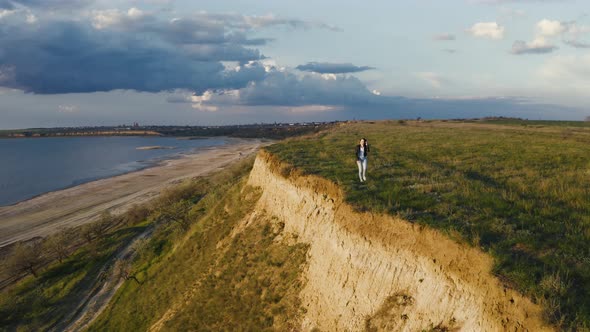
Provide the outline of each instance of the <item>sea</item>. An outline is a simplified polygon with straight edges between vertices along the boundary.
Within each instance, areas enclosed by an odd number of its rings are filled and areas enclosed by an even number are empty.
[[[197,153],[206,148],[228,144],[229,138],[182,139],[171,137],[115,137],[61,137],[0,139],[0,206],[11,205],[45,193],[70,187],[96,180],[135,171],[155,165],[162,160],[178,158],[185,154]],[[145,147],[164,147],[156,149]]]

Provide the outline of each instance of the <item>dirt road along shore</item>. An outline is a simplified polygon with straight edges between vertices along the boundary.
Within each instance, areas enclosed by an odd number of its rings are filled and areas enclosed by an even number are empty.
[[[45,194],[12,206],[0,207],[0,248],[15,242],[27,240],[37,237],[45,237],[65,228],[77,226],[97,219],[103,211],[108,210],[114,214],[122,213],[135,204],[140,204],[158,196],[162,189],[187,178],[206,175],[254,152],[261,146],[266,144],[259,140],[237,140],[225,146],[208,148],[197,154],[187,155],[179,159],[168,160],[155,167],[87,183],[74,187]]]

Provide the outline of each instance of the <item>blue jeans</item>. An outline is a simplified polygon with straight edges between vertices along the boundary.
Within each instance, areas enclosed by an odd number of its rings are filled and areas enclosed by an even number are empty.
[[[358,160],[357,158],[357,163],[359,174],[359,178],[361,182],[366,181],[366,176],[367,162],[367,158],[366,158]]]

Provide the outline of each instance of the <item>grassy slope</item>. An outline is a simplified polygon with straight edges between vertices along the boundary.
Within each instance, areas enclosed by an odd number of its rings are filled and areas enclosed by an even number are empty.
[[[260,331],[269,329],[288,330],[295,324],[300,313],[298,294],[301,284],[298,278],[305,259],[306,247],[302,245],[285,245],[273,240],[280,230],[271,228],[269,223],[262,221],[250,226],[229,241],[228,236],[234,227],[253,207],[260,194],[249,188],[244,188],[247,174],[251,166],[251,162],[224,178],[213,180],[209,193],[194,206],[189,213],[192,223],[191,228],[185,233],[177,233],[168,225],[162,225],[142,248],[134,267],[137,277],[143,284],[128,282],[119,290],[107,308],[88,330],[123,330],[134,331],[147,329],[180,299],[189,299],[164,326],[164,330],[247,330]]]
[[[25,331],[45,330],[59,322],[76,308],[80,300],[99,276],[99,270],[115,255],[117,251],[134,237],[144,231],[146,227],[146,223],[117,230],[101,239],[96,239],[92,244],[82,247],[61,263],[55,262],[40,272],[38,279],[31,276],[27,277],[11,288],[3,291],[0,298],[0,330],[13,330],[17,329]]]
[[[371,210],[400,215],[408,220],[443,230],[452,236],[483,248],[495,257],[498,276],[545,306],[547,319],[565,329],[590,327],[590,131],[586,128],[568,128],[561,125],[533,127],[443,122],[422,123],[397,121],[386,123],[365,123],[349,124],[311,138],[286,141],[266,148],[282,159],[307,173],[320,175],[341,184],[349,203],[361,210]],[[358,184],[353,148],[361,137],[367,137],[371,146],[367,184]]]

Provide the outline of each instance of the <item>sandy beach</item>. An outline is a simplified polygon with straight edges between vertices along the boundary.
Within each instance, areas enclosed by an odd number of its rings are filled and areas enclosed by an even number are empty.
[[[0,248],[15,242],[49,235],[61,229],[75,226],[95,220],[103,211],[108,210],[114,214],[122,213],[135,204],[140,204],[158,196],[162,189],[188,178],[202,176],[221,169],[235,161],[256,152],[260,146],[265,145],[261,140],[249,140],[234,139],[225,146],[208,148],[197,154],[186,155],[181,158],[164,161],[153,167],[130,173],[91,182],[59,191],[47,193],[11,206],[0,207]]]

